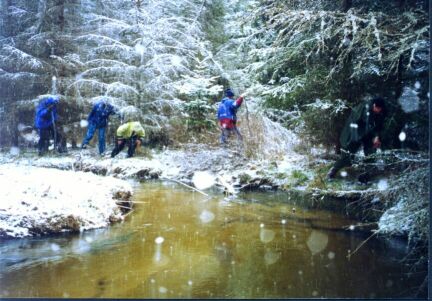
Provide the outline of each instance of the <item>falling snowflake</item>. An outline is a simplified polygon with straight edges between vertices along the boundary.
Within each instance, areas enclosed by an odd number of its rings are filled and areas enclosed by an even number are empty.
[[[11,147],[9,152],[10,154],[10,155],[14,156],[18,156],[20,153],[20,149],[17,147]]]
[[[263,243],[267,243],[271,242],[274,238],[275,236],[275,232],[271,230],[264,229],[264,224],[260,224],[262,225],[260,232],[260,239]]]
[[[81,120],[80,123],[81,128],[84,128],[88,126],[88,121],[86,120]]]
[[[200,214],[200,218],[201,222],[206,223],[208,223],[214,220],[215,216],[212,212],[205,210]]]
[[[324,250],[327,246],[328,242],[328,235],[322,232],[313,230],[306,243],[312,255],[319,253]]]
[[[196,188],[201,189],[201,190],[206,189],[214,185],[215,183],[215,177],[213,176],[208,172],[204,171],[205,172],[195,172],[193,176],[192,181],[194,184]]]
[[[418,93],[414,90],[408,87],[405,87],[402,94],[399,99],[398,101],[401,106],[403,111],[407,113],[413,112],[419,110],[419,100]]]
[[[388,186],[388,181],[384,179],[383,179],[379,180],[379,181],[377,185],[378,189],[382,191],[387,189],[389,185]]]
[[[50,246],[51,250],[55,252],[57,252],[61,249],[59,245],[54,243],[53,242]]]
[[[24,130],[28,127],[24,125],[25,124],[19,123],[17,127],[18,131],[22,132]]]

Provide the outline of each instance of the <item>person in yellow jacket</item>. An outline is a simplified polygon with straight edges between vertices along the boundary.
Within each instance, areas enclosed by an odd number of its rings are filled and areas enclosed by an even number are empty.
[[[127,156],[128,158],[133,157],[136,148],[142,145],[142,139],[145,135],[144,129],[140,123],[141,122],[131,121],[122,125],[118,128],[116,133],[117,137],[116,145],[111,154],[111,158],[113,158],[122,151],[126,144],[128,145],[128,149]]]

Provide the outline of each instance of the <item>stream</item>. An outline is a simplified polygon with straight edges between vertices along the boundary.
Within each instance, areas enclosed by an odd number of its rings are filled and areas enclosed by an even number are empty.
[[[425,275],[412,273],[400,262],[406,254],[406,242],[399,239],[370,238],[358,249],[370,234],[349,230],[357,222],[349,219],[342,213],[307,207],[304,201],[289,199],[285,193],[246,193],[234,198],[226,198],[218,193],[209,198],[173,183],[149,182],[136,185],[134,210],[124,221],[109,228],[57,236],[6,240],[0,243],[0,297],[137,298],[350,298],[388,298],[413,296],[412,289],[420,285]]]

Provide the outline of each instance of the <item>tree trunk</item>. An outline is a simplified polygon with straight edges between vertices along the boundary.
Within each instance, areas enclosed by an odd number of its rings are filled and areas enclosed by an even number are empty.
[[[405,8],[406,4],[406,0],[398,0],[398,5],[400,10],[403,10]]]
[[[64,0],[60,0],[58,4],[59,6],[58,24],[61,32],[65,31],[64,30],[65,20],[64,12],[65,8],[64,2],[65,2]]]
[[[341,10],[344,12],[347,12],[352,6],[352,0],[342,0],[341,6]]]
[[[9,13],[8,12],[8,8],[12,5],[12,1],[10,0],[2,0],[1,5],[1,14],[0,12],[1,22],[0,31],[2,35],[6,37],[11,36],[12,31],[11,28],[11,17]]]
[[[399,56],[398,69],[396,81],[395,98],[398,99],[402,95],[403,87],[403,55]]]

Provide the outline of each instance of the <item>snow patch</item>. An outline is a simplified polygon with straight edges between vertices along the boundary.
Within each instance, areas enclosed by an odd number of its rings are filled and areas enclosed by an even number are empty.
[[[389,185],[388,186],[388,181],[384,179],[380,179],[378,183],[377,184],[378,189],[382,191],[383,191],[387,189]]]
[[[378,223],[379,231],[383,233],[392,234],[404,234],[408,233],[411,228],[414,221],[405,213],[409,210],[408,205],[404,199],[401,199],[397,204],[384,212],[380,219]]]
[[[67,171],[10,164],[0,165],[0,180],[2,187],[0,194],[0,236],[22,237],[41,232],[62,232],[66,230],[84,230],[105,227],[112,221],[122,219],[121,211],[116,204],[115,195],[119,192],[124,192],[130,196],[133,192],[130,184],[122,180],[99,176],[89,173]]]

